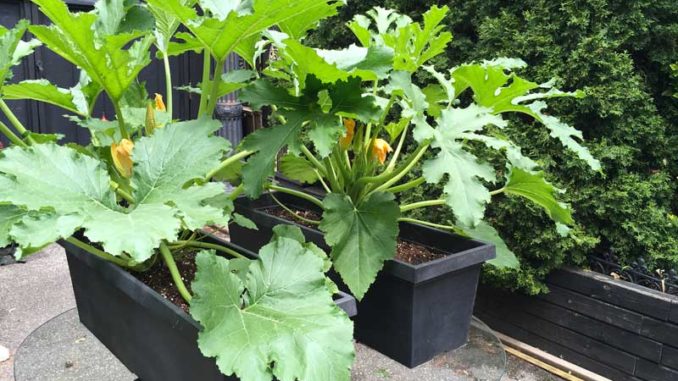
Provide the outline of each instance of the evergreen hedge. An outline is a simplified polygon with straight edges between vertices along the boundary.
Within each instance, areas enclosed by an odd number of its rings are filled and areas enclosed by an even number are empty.
[[[579,225],[571,238],[563,239],[557,234],[552,223],[540,209],[526,208],[522,200],[506,197],[502,203],[495,203],[488,212],[502,236],[521,259],[523,265],[520,271],[503,272],[488,269],[484,277],[505,286],[535,293],[545,290],[541,279],[553,269],[567,263],[583,264],[588,252],[613,248],[625,265],[642,256],[650,265],[660,269],[678,268],[678,196],[678,99],[671,96],[676,82],[671,73],[671,66],[678,56],[678,8],[673,0],[520,0],[455,0],[443,1],[377,0],[354,0],[342,9],[340,16],[323,24],[310,38],[312,44],[325,47],[340,47],[356,41],[344,23],[375,6],[394,8],[418,21],[421,13],[433,4],[448,5],[451,11],[447,21],[455,37],[446,55],[437,58],[436,67],[450,67],[464,62],[505,56],[523,58],[530,66],[522,74],[539,83],[556,76],[564,89],[583,89],[589,96],[579,100],[565,99],[552,103],[551,112],[584,131],[587,145],[603,163],[604,173],[592,173],[541,128],[517,137],[527,154],[534,153],[533,157],[547,157],[541,163],[553,176],[550,180],[568,191],[564,199],[573,205]],[[451,217],[445,214],[436,216],[442,221]],[[414,200],[421,197],[416,194],[409,194]],[[531,123],[525,119],[514,123]],[[430,78],[417,78],[422,83]]]

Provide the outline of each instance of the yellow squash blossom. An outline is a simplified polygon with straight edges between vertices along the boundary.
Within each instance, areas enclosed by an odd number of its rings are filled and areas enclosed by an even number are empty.
[[[348,149],[351,143],[354,136],[356,122],[352,119],[344,119],[343,123],[346,129],[346,134],[340,138],[339,142],[342,149]]]
[[[166,112],[166,107],[161,94],[156,93],[155,96],[155,109],[158,111]]]
[[[134,143],[130,140],[126,139],[122,139],[120,143],[118,144],[113,143],[111,146],[111,154],[113,161],[114,165],[122,177],[129,178],[132,176],[132,169],[133,165],[132,156],[132,151],[134,147]]]
[[[389,143],[382,139],[375,139],[372,148],[372,153],[373,157],[377,159],[381,163],[379,164],[384,164],[386,157],[389,153],[393,151]]]

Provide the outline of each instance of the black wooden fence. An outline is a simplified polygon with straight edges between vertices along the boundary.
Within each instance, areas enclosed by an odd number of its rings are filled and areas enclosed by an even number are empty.
[[[43,133],[59,133],[66,136],[65,141],[87,144],[89,140],[89,132],[63,117],[65,111],[54,106],[32,101],[8,101],[10,107],[24,125],[33,131]],[[39,47],[32,56],[26,58],[14,71],[13,83],[26,79],[46,79],[64,88],[73,87],[78,81],[79,72],[75,67],[44,47]],[[27,19],[33,24],[43,24],[47,22],[46,18],[29,0],[0,0],[0,24],[8,28],[12,27],[21,19]],[[202,69],[202,56],[193,54],[171,59],[173,81],[176,86],[195,84],[200,81]],[[162,62],[155,59],[140,75],[140,80],[146,82],[150,93],[165,93],[165,77]],[[183,92],[175,93],[173,106],[176,111],[175,117],[183,119],[194,118],[197,113],[199,98]],[[94,111],[94,116],[114,117],[113,106],[101,97]],[[70,0],[66,2],[72,10],[90,10],[95,0]],[[5,116],[0,114],[0,119],[7,124]],[[2,136],[3,143],[7,143]]]

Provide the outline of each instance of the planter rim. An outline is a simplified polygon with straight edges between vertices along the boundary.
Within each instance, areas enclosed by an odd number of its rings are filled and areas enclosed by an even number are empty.
[[[442,230],[407,222],[399,222],[401,232],[405,226],[406,227],[430,234],[442,234],[462,239],[473,244],[475,246],[456,252],[452,252],[448,249],[440,248],[433,248],[446,253],[444,257],[416,265],[394,258],[385,262],[384,269],[391,274],[411,283],[419,283],[427,281],[448,273],[464,269],[475,265],[479,265],[486,261],[496,257],[496,250],[494,245],[481,241],[465,237]],[[323,234],[320,230],[307,227],[298,223],[269,214],[263,210],[270,207],[262,204],[271,198],[266,194],[256,200],[251,200],[245,196],[238,197],[234,203],[249,208],[254,212],[268,217],[280,224],[292,224],[298,226],[304,231],[314,234]],[[417,242],[404,236],[399,235],[399,239],[410,242]],[[285,197],[284,193],[274,192],[280,196]],[[271,206],[278,206],[274,202]],[[428,245],[417,243],[425,246],[429,246]]]

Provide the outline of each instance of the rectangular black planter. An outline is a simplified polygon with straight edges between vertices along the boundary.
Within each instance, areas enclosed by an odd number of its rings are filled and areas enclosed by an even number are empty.
[[[196,344],[200,325],[182,310],[124,270],[62,240],[61,245],[65,247],[80,320],[123,364],[144,381],[184,381],[189,380],[212,381],[236,381],[236,377],[225,377],[219,372],[214,359],[204,357]],[[356,313],[355,298],[343,293],[335,302],[351,316]],[[220,242],[252,258],[256,257],[254,253],[241,249],[233,244]]]
[[[388,261],[370,289],[358,306],[360,313],[355,319],[356,339],[407,366],[414,367],[431,359],[437,354],[458,348],[467,341],[480,270],[483,262],[495,257],[494,246],[478,241],[468,239],[442,231],[403,222],[400,226],[400,239],[430,247],[446,253],[446,257],[419,265],[413,265],[397,260]],[[230,225],[231,240],[240,246],[255,251],[271,239],[273,226],[294,223],[269,214],[265,210],[278,206],[267,194],[256,201],[240,198],[235,203],[236,211],[252,220],[259,227],[257,231],[243,228],[235,224]],[[287,205],[301,209],[318,209],[314,205],[285,194],[277,194],[278,198]],[[329,252],[321,232],[298,224],[307,238]],[[346,290],[339,280],[335,279],[342,289]]]
[[[594,272],[570,268],[554,271],[547,279],[546,283],[550,290],[548,294],[529,296],[518,293],[511,293],[488,286],[480,287],[476,312],[490,327],[613,380],[678,381],[678,321],[671,317],[678,315],[678,297],[670,295]]]

